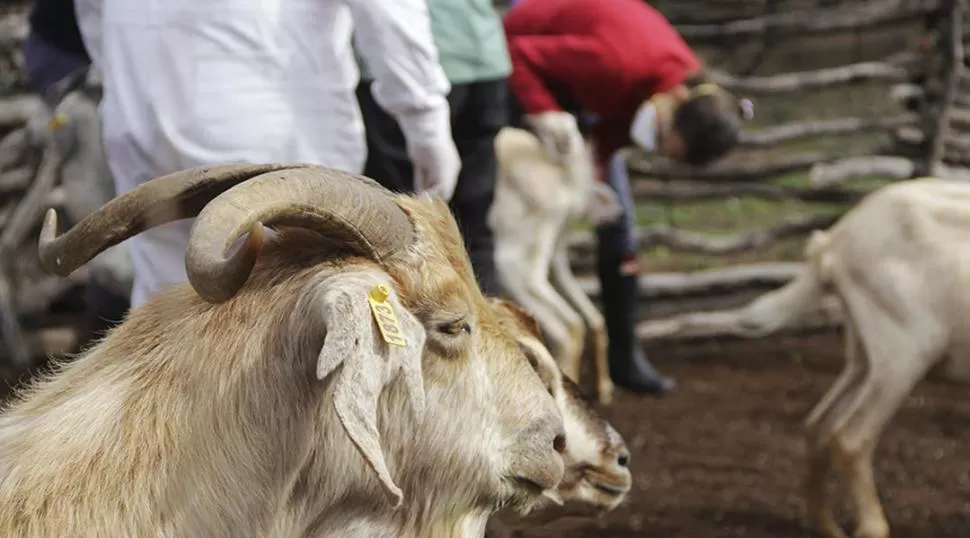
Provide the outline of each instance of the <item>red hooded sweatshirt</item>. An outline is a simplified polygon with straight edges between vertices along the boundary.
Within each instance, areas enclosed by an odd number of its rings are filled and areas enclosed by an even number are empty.
[[[553,94],[565,93],[585,109],[598,115],[601,119],[593,134],[597,149],[597,161],[601,168],[615,151],[631,143],[628,131],[637,108],[654,94],[668,90],[683,82],[687,74],[700,70],[701,64],[690,48],[662,14],[641,0],[522,0],[505,13],[504,24],[512,66],[508,82],[512,92],[528,115],[561,109]]]

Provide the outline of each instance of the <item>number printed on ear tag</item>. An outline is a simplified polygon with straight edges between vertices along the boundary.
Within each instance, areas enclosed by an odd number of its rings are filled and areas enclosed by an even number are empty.
[[[392,306],[386,301],[390,295],[390,291],[386,285],[381,284],[373,287],[368,294],[368,301],[375,319],[382,335],[383,339],[389,344],[406,348],[407,344],[403,331]]]

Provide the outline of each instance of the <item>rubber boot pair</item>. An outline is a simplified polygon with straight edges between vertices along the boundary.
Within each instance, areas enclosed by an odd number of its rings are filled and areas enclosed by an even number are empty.
[[[640,345],[636,332],[639,293],[636,270],[627,267],[637,262],[630,255],[624,256],[611,250],[609,243],[605,244],[601,236],[597,266],[608,339],[608,353],[610,374],[614,384],[632,392],[643,394],[661,395],[674,389],[676,385],[674,380],[659,373],[647,358]]]

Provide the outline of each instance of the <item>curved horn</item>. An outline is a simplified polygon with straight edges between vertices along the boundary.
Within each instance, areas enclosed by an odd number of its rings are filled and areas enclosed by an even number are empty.
[[[237,184],[258,175],[277,170],[302,167],[306,165],[260,164],[230,164],[190,168],[150,180],[114,198],[61,235],[57,237],[58,217],[53,207],[47,211],[38,243],[41,261],[47,270],[60,276],[67,276],[106,249],[146,230],[172,221],[193,217],[212,199]]]
[[[202,298],[209,302],[222,302],[234,296],[245,283],[255,263],[262,239],[261,226],[279,224],[318,230],[334,236],[355,252],[380,262],[413,243],[414,229],[408,216],[393,200],[388,191],[369,178],[321,166],[310,168],[284,170],[260,176],[230,189],[216,198],[200,212],[193,226],[185,259],[188,280]],[[224,254],[235,240],[247,230],[250,234],[244,245],[228,260]]]

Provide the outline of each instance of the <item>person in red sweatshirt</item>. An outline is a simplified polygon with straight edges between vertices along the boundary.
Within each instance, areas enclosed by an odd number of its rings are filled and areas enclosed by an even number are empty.
[[[625,162],[619,150],[632,143],[673,160],[701,167],[725,155],[738,141],[741,122],[751,114],[750,101],[738,99],[706,79],[703,66],[686,43],[663,15],[641,0],[519,0],[504,14],[504,25],[512,67],[509,81],[513,125],[532,129],[552,158],[558,160],[575,133],[562,132],[569,124],[554,119],[565,111],[592,115],[596,120],[585,130],[593,142],[598,180],[610,184],[623,211],[617,221],[597,224],[598,259],[597,264],[608,334],[611,377],[618,386],[639,393],[661,394],[673,389],[676,382],[656,371],[640,348],[635,331],[638,301],[635,217]]]

